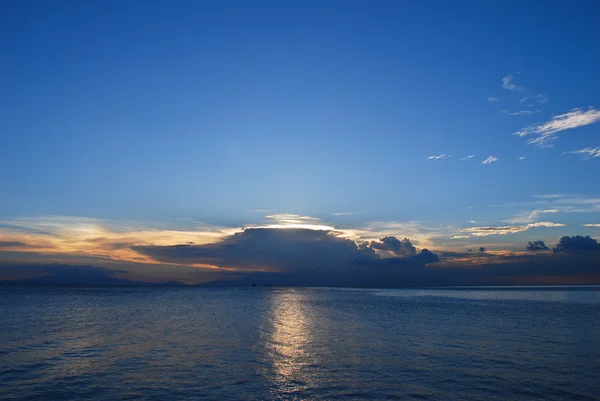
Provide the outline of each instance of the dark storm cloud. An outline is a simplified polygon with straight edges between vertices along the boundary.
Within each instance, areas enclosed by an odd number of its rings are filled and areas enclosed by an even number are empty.
[[[401,240],[393,236],[386,236],[381,238],[379,242],[373,241],[370,243],[370,247],[377,250],[383,251],[387,251],[392,254],[406,256],[414,256],[418,253],[416,249],[408,238],[405,238]]]
[[[558,244],[552,250],[557,253],[559,252],[572,253],[588,252],[593,251],[600,251],[600,244],[594,239],[588,236],[583,237],[583,236],[565,236],[560,239]]]
[[[192,245],[186,244],[170,246],[135,246],[131,249],[162,262],[215,264],[220,267],[232,267],[242,270],[268,270],[287,271],[303,268],[310,269],[335,266],[348,263],[360,255],[361,253],[353,241],[334,236],[327,231],[303,229],[285,229],[251,228],[235,234],[218,243],[203,245]]]
[[[214,244],[200,245],[149,246],[133,246],[133,250],[159,261],[167,263],[186,263],[213,264],[220,267],[235,268],[239,270],[256,270],[286,272],[305,272],[315,271],[324,272],[343,271],[350,266],[360,265],[372,267],[379,266],[403,266],[409,264],[423,264],[437,261],[437,255],[425,250],[419,254],[407,238],[400,240],[390,236],[384,237],[379,241],[374,241],[357,245],[354,241],[336,236],[334,232],[322,230],[296,229],[249,228]],[[403,257],[382,258],[376,251],[389,253]]]
[[[466,258],[471,257],[473,256],[472,251],[472,249],[468,249],[468,250],[464,252],[450,251],[436,251],[439,256],[443,258],[451,258],[449,259],[458,258]]]
[[[528,242],[528,245],[526,249],[529,251],[546,251],[550,249],[545,245],[544,241],[539,240],[537,241],[532,241]]]
[[[415,257],[423,263],[430,263],[439,261],[439,259],[438,255],[432,252],[427,249],[423,249],[420,254]]]

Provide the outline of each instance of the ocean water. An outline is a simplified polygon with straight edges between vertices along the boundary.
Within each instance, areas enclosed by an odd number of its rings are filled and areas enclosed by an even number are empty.
[[[367,290],[279,288],[89,288],[0,286],[0,399],[39,400],[111,400],[140,399],[173,400],[252,400],[415,399],[438,400],[600,400],[600,288],[491,289]]]

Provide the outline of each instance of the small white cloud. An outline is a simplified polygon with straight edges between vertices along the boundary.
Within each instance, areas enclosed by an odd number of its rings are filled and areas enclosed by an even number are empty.
[[[434,160],[440,160],[445,159],[451,157],[451,155],[443,154],[439,154],[441,155],[428,156],[427,159]]]
[[[352,215],[355,213],[353,212],[338,212],[331,214],[334,216],[347,216]]]
[[[482,160],[482,164],[488,164],[496,162],[498,159],[497,157],[493,156],[489,156],[488,158],[483,161]]]
[[[580,108],[576,108],[567,113],[553,117],[551,120],[544,123],[531,125],[513,134],[521,137],[535,134],[535,138],[528,139],[527,143],[540,147],[552,147],[554,142],[558,137],[556,134],[561,131],[580,127],[592,124],[600,121],[600,111],[592,108],[586,111]]]
[[[449,239],[464,239],[471,238],[471,236],[469,235],[454,235],[449,237],[451,238]]]
[[[526,225],[530,228],[541,227],[564,227],[565,225],[566,224],[547,222],[538,222],[537,223],[533,223]]]
[[[519,110],[521,111],[506,113],[509,115],[513,116],[517,116],[532,115],[540,112],[540,110]]]
[[[467,160],[472,158],[475,157],[475,154],[471,154],[473,155],[470,155],[460,158],[460,160]]]
[[[499,101],[499,98],[497,97],[488,97],[487,100],[489,102],[494,102]]]
[[[520,161],[527,159],[523,156],[521,156],[516,159]]]
[[[502,86],[505,90],[521,92],[525,89],[523,86],[514,84],[512,81],[514,81],[514,76],[511,74],[502,79]]]
[[[595,227],[600,228],[600,223],[590,223],[588,224],[584,224],[581,226],[588,227]]]
[[[561,153],[564,155],[569,154],[578,154],[583,156],[581,157],[585,160],[592,158],[600,157],[600,147],[593,148],[589,147],[587,147],[582,149],[574,151],[565,152]]]
[[[532,107],[531,101],[532,103],[532,101],[536,102],[540,104],[544,104],[548,102],[548,98],[545,95],[541,94],[537,94],[535,95],[523,97],[520,101],[523,103],[527,103],[528,107]]]

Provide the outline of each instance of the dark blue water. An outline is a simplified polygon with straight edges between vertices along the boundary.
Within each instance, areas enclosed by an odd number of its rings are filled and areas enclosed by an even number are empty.
[[[600,400],[600,290],[360,290],[249,288],[245,289],[4,287],[0,287],[0,399],[70,400],[141,399],[172,400],[194,399],[221,400],[321,399],[544,400]]]

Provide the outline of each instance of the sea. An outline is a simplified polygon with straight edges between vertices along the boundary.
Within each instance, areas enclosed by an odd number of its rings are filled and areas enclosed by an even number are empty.
[[[360,289],[259,287],[237,288],[163,287],[56,287],[0,285],[0,400],[372,400],[600,400],[600,287],[489,287],[409,289]]]

